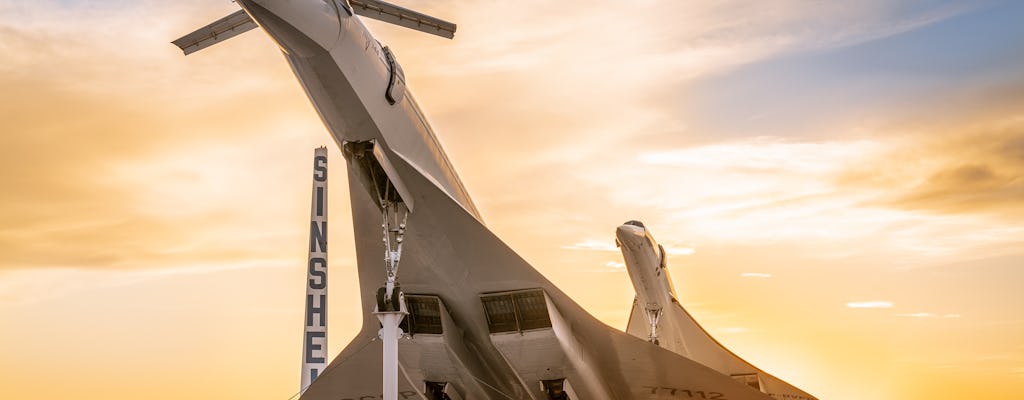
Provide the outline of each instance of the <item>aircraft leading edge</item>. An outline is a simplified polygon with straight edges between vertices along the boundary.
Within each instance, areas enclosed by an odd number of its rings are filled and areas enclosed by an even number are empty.
[[[651,342],[652,333],[630,325],[631,334],[610,327],[598,321],[501,241],[486,226],[409,90],[397,56],[373,37],[358,17],[364,15],[446,37],[455,34],[455,24],[376,0],[236,0],[247,18],[229,16],[242,30],[250,20],[277,44],[344,157],[347,167],[363,318],[359,334],[312,382],[300,398],[305,400],[374,399],[686,399],[719,400],[814,399],[794,387],[792,392],[775,392],[767,383],[758,388],[731,376],[733,371],[701,358],[700,339],[685,332],[685,322],[642,325],[656,328],[659,345]],[[174,42],[187,53],[223,40],[215,33],[227,30],[222,19]],[[624,249],[628,264],[650,269],[652,241]],[[392,339],[383,314],[401,315],[402,340]],[[638,296],[648,296],[647,304],[665,300],[654,279],[650,290],[638,288]],[[674,307],[663,303],[661,322],[686,320],[669,311]],[[665,339],[680,337],[681,346],[669,345]],[[394,343],[398,352],[384,351]]]

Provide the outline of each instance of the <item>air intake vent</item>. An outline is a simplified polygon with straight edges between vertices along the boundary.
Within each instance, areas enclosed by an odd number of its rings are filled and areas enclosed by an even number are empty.
[[[403,321],[401,327],[403,331],[414,336],[417,334],[443,334],[441,318],[440,302],[439,298],[434,296],[414,295],[405,295],[407,309],[409,313]]]
[[[543,291],[538,289],[513,292],[508,292],[484,295],[481,299],[487,318],[490,333],[498,333],[550,328],[551,324]]]

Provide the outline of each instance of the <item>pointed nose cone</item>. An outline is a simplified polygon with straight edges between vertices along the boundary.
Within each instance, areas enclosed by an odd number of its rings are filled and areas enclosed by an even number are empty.
[[[646,238],[646,230],[643,224],[638,221],[628,221],[616,229],[616,238],[621,245],[632,247],[639,243]]]

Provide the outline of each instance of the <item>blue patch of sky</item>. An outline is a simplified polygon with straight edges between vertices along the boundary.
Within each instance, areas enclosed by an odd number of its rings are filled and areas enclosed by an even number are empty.
[[[859,121],[897,120],[909,114],[935,112],[964,105],[953,98],[968,92],[1010,85],[1024,85],[1024,2],[1014,1],[988,5],[905,33],[851,46],[794,54],[751,64],[701,82],[692,87],[683,107],[700,130],[720,136],[749,136],[770,135],[801,136],[835,136],[843,133],[824,131],[836,121],[855,124]]]

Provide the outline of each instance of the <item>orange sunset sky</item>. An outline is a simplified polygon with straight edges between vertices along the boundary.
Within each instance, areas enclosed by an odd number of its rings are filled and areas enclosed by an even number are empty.
[[[715,337],[752,363],[825,400],[1024,399],[1024,22],[1024,3],[1009,1],[952,2],[942,1],[453,1],[395,0],[399,4],[459,23],[455,41],[368,21],[371,30],[397,53],[410,85],[490,228],[600,320],[624,329],[634,292],[612,242],[615,226],[640,218],[672,253],[669,263],[682,303]],[[347,189],[341,158],[276,46],[257,30],[185,58],[169,41],[238,9],[231,1],[0,0],[0,399],[287,399],[298,390],[312,148],[331,147],[330,351],[334,355],[356,334],[360,320]]]

